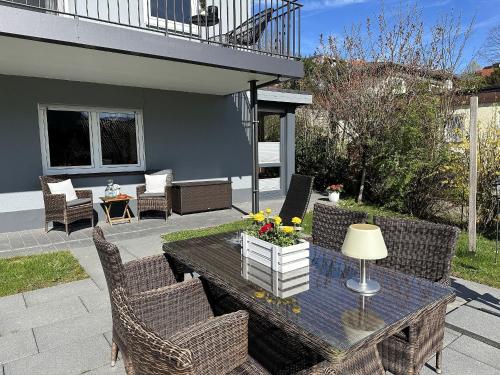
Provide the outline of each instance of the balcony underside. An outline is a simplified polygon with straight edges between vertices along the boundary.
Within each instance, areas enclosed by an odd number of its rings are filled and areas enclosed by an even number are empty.
[[[0,6],[0,70],[3,74],[99,83],[219,95],[224,95],[247,90],[249,80],[257,80],[259,85],[281,78],[297,78],[303,76],[303,67],[301,62],[274,57],[218,46],[211,45],[115,26]]]

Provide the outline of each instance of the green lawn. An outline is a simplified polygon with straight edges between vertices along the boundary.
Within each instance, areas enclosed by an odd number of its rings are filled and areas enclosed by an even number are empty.
[[[78,262],[69,251],[62,251],[29,256],[24,256],[2,259],[0,259],[0,297],[41,288],[47,287],[62,283],[84,279],[89,277]]]
[[[486,238],[478,235],[477,250],[476,254],[472,254],[468,253],[468,244],[467,233],[461,232],[452,266],[452,273],[454,276],[477,282],[495,287],[500,288],[500,258],[498,264],[494,265],[495,245],[495,241]],[[189,230],[171,233],[163,235],[164,241],[173,241],[219,233],[228,232],[243,229],[246,224],[244,220],[213,227],[195,230]],[[381,216],[386,216],[399,217],[416,220],[416,218],[409,216],[400,214],[380,207],[369,205],[360,205],[356,203],[351,199],[341,200],[341,207],[347,209],[366,212],[370,215],[368,220],[370,223],[374,215]],[[308,235],[311,234],[312,226],[312,212],[308,212],[305,217],[302,225],[304,229],[304,233]]]

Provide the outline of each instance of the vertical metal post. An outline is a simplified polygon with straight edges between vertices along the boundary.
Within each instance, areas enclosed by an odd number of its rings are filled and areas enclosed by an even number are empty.
[[[252,212],[259,212],[259,175],[258,171],[259,167],[258,144],[258,109],[257,86],[257,81],[253,79],[250,83],[250,117],[252,136],[252,144],[251,142],[252,150]]]
[[[477,125],[478,103],[478,97],[473,95],[470,99],[470,125],[469,130],[470,158],[469,181],[469,209],[468,216],[469,252],[476,252],[476,220],[477,214],[476,207],[477,185]]]

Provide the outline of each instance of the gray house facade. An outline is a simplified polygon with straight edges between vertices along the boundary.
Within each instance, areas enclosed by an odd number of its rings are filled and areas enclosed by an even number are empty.
[[[144,182],[144,173],[172,168],[175,181],[222,179],[232,181],[233,202],[249,201],[258,184],[258,168],[271,164],[280,170],[279,181],[274,193],[283,194],[294,171],[295,107],[310,103],[311,97],[306,94],[265,90],[267,85],[303,76],[303,65],[298,59],[300,52],[300,6],[295,2],[280,1],[265,8],[263,0],[260,11],[247,3],[240,8],[231,2],[206,2],[202,8],[199,2],[175,0],[172,4],[184,9],[184,16],[168,8],[151,10],[151,3],[99,1],[45,1],[21,4],[1,0],[0,8],[0,139],[2,182],[0,186],[0,232],[42,227],[44,210],[38,175],[59,175],[71,178],[75,188],[92,188],[96,213],[103,215],[99,200],[109,179],[120,185],[124,193],[135,195],[135,186]],[[280,139],[275,145],[253,144],[259,112],[279,114],[280,118]],[[251,101],[253,91],[259,100]]]

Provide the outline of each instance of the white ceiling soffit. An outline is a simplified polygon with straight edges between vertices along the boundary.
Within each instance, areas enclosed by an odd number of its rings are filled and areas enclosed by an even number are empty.
[[[226,95],[248,89],[250,80],[257,80],[259,85],[274,80],[274,76],[253,73],[151,58],[43,42],[11,37],[0,36],[0,74],[67,80],[177,91],[219,95]]]

